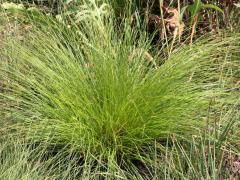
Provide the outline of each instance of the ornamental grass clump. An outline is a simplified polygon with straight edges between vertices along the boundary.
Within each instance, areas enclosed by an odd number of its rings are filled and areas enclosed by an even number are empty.
[[[207,122],[211,123],[208,114],[209,106],[213,106],[214,111],[218,111],[220,107],[236,103],[237,94],[231,83],[237,78],[233,72],[239,64],[239,59],[231,59],[232,53],[238,48],[235,42],[239,41],[239,36],[203,40],[190,48],[184,47],[175,51],[165,63],[157,68],[152,67],[144,55],[150,48],[150,41],[141,30],[132,29],[124,20],[119,26],[115,21],[113,16],[109,11],[110,15],[95,14],[82,19],[78,25],[70,27],[59,22],[55,22],[49,17],[39,17],[31,19],[32,27],[24,42],[11,38],[4,42],[1,64],[0,79],[4,84],[0,99],[3,105],[1,109],[3,116],[0,121],[8,121],[4,131],[36,143],[52,140],[48,143],[64,146],[68,145],[77,150],[85,158],[89,153],[96,159],[101,159],[101,164],[105,164],[109,167],[116,164],[120,165],[132,159],[136,159],[147,154],[148,146],[154,146],[154,142],[164,142],[170,134],[176,134],[184,139],[188,139],[196,130],[205,126]],[[158,57],[154,57],[152,61],[159,62]]]

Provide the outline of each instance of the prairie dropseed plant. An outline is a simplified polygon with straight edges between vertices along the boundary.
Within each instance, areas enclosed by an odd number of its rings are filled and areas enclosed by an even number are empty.
[[[56,22],[49,17],[30,17],[33,28],[27,36],[26,40],[22,42],[12,38],[5,41],[1,53],[0,80],[7,83],[0,95],[0,100],[4,105],[1,110],[3,124],[11,118],[12,123],[5,128],[7,132],[32,142],[39,143],[51,139],[48,143],[63,146],[69,146],[82,155],[90,174],[93,166],[97,171],[114,173],[117,168],[120,175],[122,166],[134,159],[143,159],[149,147],[154,146],[155,142],[165,142],[170,134],[176,134],[183,139],[190,139],[196,131],[205,127],[207,120],[210,124],[215,121],[209,117],[208,109],[210,105],[214,112],[220,112],[220,108],[238,103],[236,87],[231,83],[240,76],[235,73],[239,63],[239,58],[233,58],[239,50],[239,35],[234,35],[229,37],[203,40],[189,48],[184,47],[173,52],[170,58],[162,65],[156,69],[151,67],[144,57],[145,52],[149,51],[150,45],[149,39],[143,32],[131,28],[124,20],[119,28],[116,24],[113,14],[88,13],[95,9],[89,9],[87,16],[82,18],[78,25],[68,28],[64,24]],[[158,57],[153,57],[153,62],[159,62]],[[92,162],[85,162],[90,158]],[[131,55],[137,50],[137,54]]]

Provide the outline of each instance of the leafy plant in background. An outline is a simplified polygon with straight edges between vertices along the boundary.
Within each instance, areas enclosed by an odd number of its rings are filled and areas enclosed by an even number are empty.
[[[2,9],[3,9],[7,12],[11,13],[15,16],[20,16],[26,13],[34,15],[38,15],[40,14],[40,10],[38,8],[34,7],[30,7],[28,8],[24,7],[24,5],[20,3],[16,3],[10,2],[11,3],[5,2],[1,4],[0,4]]]
[[[23,5],[24,4],[16,4],[12,2],[9,3],[7,2],[3,3],[2,2],[1,6],[3,9],[10,10],[24,10],[25,9]]]
[[[74,19],[74,23],[78,23],[77,24],[84,19],[93,16],[100,16],[108,14],[111,9],[109,5],[106,3],[102,2],[96,3],[96,0],[89,0],[84,3],[81,1],[69,0],[67,0],[63,2],[64,10],[62,13],[63,14],[59,14],[55,17],[60,21],[63,22],[64,18],[68,18],[70,17],[73,21]]]
[[[190,44],[192,44],[194,35],[196,30],[197,22],[198,24],[199,14],[200,12],[205,9],[211,9],[221,12],[223,15],[224,13],[222,9],[221,9],[217,6],[213,4],[205,4],[200,0],[194,0],[194,3],[191,5],[187,5],[185,8],[184,6],[182,11],[184,12],[185,10],[189,11],[191,16],[190,17],[190,23],[192,27],[192,29],[190,39]]]

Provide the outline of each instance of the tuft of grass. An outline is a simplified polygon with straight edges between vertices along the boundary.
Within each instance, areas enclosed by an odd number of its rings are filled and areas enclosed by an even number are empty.
[[[118,29],[113,14],[102,15],[90,8],[87,18],[83,18],[79,26],[68,27],[63,24],[55,22],[46,16],[31,17],[33,28],[24,42],[20,42],[12,37],[5,42],[3,51],[1,51],[0,78],[6,85],[0,95],[0,101],[4,105],[1,110],[3,124],[9,124],[4,128],[4,133],[14,134],[35,143],[39,143],[49,140],[50,145],[69,146],[76,151],[83,157],[90,177],[93,171],[104,176],[112,175],[122,177],[122,169],[133,168],[131,172],[135,171],[134,166],[129,167],[125,164],[133,163],[134,159],[143,161],[148,152],[149,147],[154,146],[154,142],[165,142],[170,134],[176,134],[186,140],[190,140],[192,135],[204,128],[206,124],[214,122],[208,111],[211,106],[213,112],[220,113],[223,106],[228,108],[238,103],[237,88],[233,83],[239,76],[235,71],[239,65],[239,59],[234,57],[239,48],[237,42],[240,38],[239,34],[228,37],[203,40],[189,48],[185,47],[175,51],[164,64],[156,69],[143,57],[150,47],[150,39],[141,31],[132,29],[124,20]],[[158,57],[154,57],[154,61],[159,62]]]

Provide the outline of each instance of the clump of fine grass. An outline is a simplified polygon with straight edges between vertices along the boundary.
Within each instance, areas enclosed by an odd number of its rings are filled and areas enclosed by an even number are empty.
[[[102,16],[94,11],[81,21],[80,25],[69,28],[46,18],[43,25],[43,17],[32,19],[32,24],[37,25],[24,43],[11,39],[6,42],[3,54],[6,58],[2,60],[1,65],[0,79],[8,83],[1,94],[0,101],[5,104],[2,110],[4,115],[2,119],[11,119],[12,125],[7,127],[9,132],[36,142],[41,142],[51,138],[50,144],[69,145],[79,151],[86,160],[89,155],[97,162],[92,164],[93,168],[97,166],[105,167],[109,172],[134,159],[141,159],[147,152],[147,148],[154,145],[154,141],[165,141],[169,134],[176,134],[188,140],[197,128],[202,128],[206,123],[208,111],[211,102],[215,102],[214,111],[218,111],[222,105],[228,106],[237,102],[235,87],[230,89],[232,82],[237,75],[232,74],[239,63],[238,59],[231,59],[231,53],[237,49],[236,42],[240,36],[201,41],[190,48],[185,48],[174,53],[163,65],[156,69],[150,66],[143,54],[149,50],[149,41],[145,34],[132,29],[124,20],[119,30],[116,26],[113,16]]]

